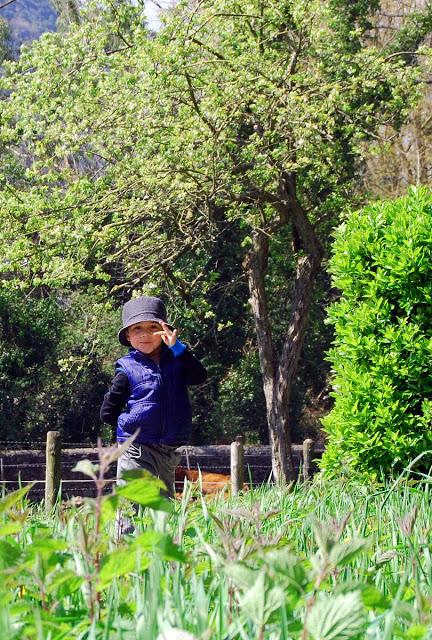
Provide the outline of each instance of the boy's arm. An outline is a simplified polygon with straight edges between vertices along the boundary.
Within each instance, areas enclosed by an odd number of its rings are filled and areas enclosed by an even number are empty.
[[[109,391],[105,394],[100,413],[100,417],[103,422],[115,427],[117,426],[117,420],[130,394],[130,387],[127,375],[123,372],[118,372],[112,381]]]
[[[195,385],[203,383],[207,378],[207,372],[205,368],[202,364],[192,353],[187,347],[188,346],[177,339],[177,329],[173,329],[165,322],[160,322],[163,330],[154,334],[156,335],[160,335],[163,341],[169,348],[172,352],[175,358],[182,362],[186,376],[186,385]]]
[[[186,376],[186,381],[187,385],[195,385],[203,383],[207,378],[207,371],[200,361],[193,354],[186,346],[186,345],[177,339],[174,345],[170,347],[177,359],[182,362]]]

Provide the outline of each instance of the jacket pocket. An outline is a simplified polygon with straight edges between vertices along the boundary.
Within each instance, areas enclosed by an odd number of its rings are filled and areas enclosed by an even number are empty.
[[[123,413],[119,418],[119,426],[126,432],[132,434],[139,428],[140,434],[137,439],[140,440],[140,436],[156,437],[160,435],[162,426],[162,415],[160,403],[154,403],[142,400],[133,403],[127,412]]]

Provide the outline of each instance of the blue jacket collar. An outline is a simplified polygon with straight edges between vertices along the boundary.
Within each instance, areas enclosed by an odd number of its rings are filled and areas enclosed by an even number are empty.
[[[129,355],[133,357],[134,359],[138,361],[152,364],[156,364],[154,360],[148,356],[137,349],[129,348]],[[161,362],[166,359],[171,350],[162,342],[162,348],[160,358]]]

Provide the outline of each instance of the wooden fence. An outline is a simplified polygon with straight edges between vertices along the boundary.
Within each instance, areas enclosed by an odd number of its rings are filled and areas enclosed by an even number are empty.
[[[90,478],[72,470],[78,461],[85,458],[97,463],[97,448],[76,443],[65,443],[62,447],[59,432],[48,432],[46,442],[32,442],[32,448],[22,448],[19,443],[0,443],[0,484],[4,490],[8,491],[30,482],[36,482],[29,495],[31,499],[37,500],[45,497],[47,505],[53,504],[57,497],[60,487],[62,498],[69,498],[75,496],[94,496],[94,485]],[[186,446],[178,448],[182,454],[180,465],[185,469],[198,469],[204,474],[224,474],[230,480],[232,493],[236,493],[246,484],[258,485],[272,479],[270,446],[260,445],[245,445],[241,436],[230,445]],[[314,460],[320,457],[323,451],[322,447],[314,447],[313,441],[308,439],[301,445],[293,445],[293,457],[297,473],[301,472],[302,478],[308,480],[315,470]],[[115,482],[115,464],[110,469],[108,488]],[[206,483],[217,484],[221,481],[217,479]],[[178,483],[177,491],[183,486],[183,481]]]

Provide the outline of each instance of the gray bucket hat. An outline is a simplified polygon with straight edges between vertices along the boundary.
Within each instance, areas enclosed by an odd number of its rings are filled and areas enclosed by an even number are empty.
[[[131,346],[126,337],[126,329],[134,324],[144,321],[154,321],[158,322],[162,321],[168,324],[171,329],[173,328],[167,321],[166,309],[163,301],[159,298],[151,296],[142,296],[126,302],[122,310],[122,327],[118,334],[118,338],[121,344],[125,346]]]

